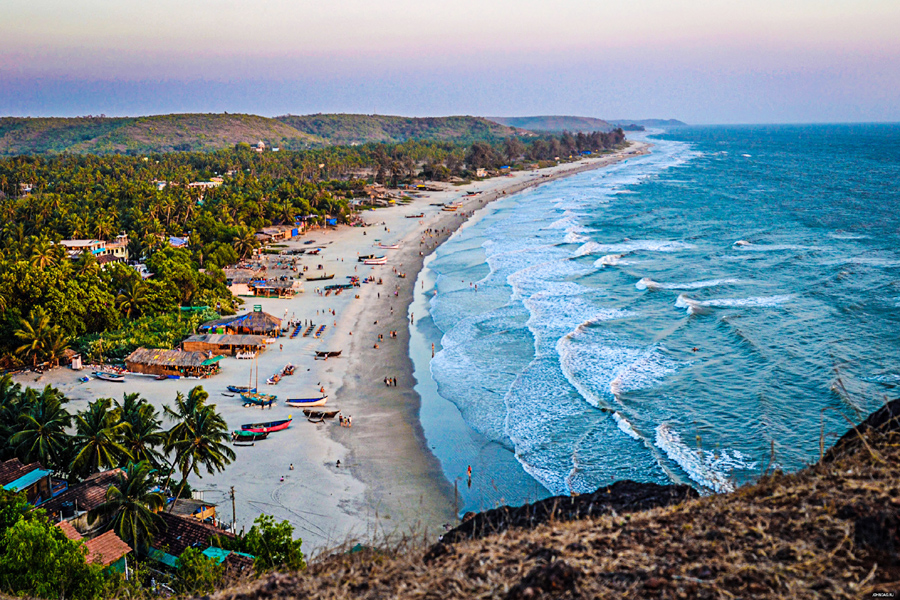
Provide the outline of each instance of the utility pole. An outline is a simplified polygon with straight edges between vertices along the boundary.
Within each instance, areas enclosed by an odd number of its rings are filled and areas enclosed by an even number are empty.
[[[236,532],[236,520],[235,499],[235,495],[234,486],[230,486],[230,495],[232,503],[233,520],[232,523],[232,532]]]

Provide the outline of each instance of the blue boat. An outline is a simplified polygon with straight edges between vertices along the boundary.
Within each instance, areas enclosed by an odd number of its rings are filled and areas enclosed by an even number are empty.
[[[228,391],[235,393],[254,393],[257,391],[256,388],[251,388],[248,386],[239,386],[229,385],[227,387]]]

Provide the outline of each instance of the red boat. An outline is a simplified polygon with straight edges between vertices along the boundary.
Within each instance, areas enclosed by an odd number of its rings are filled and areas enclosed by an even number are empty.
[[[241,426],[241,430],[256,433],[268,433],[282,430],[288,428],[293,418],[289,415],[287,419],[278,421],[266,422],[262,423],[246,424]]]

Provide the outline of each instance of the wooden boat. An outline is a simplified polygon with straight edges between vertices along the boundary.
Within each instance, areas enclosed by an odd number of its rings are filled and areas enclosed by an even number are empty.
[[[287,419],[283,420],[250,424],[246,424],[241,426],[242,431],[245,431],[259,433],[269,433],[282,430],[288,428],[292,420],[292,416],[290,414]]]
[[[442,208],[442,211],[449,212],[455,212],[459,207],[459,205],[447,205]]]
[[[294,374],[295,370],[295,366],[291,364],[287,364],[283,369],[282,371],[282,375],[285,376],[289,376]]]
[[[160,374],[162,375],[157,375],[154,379],[159,381],[168,379],[168,376],[166,375]]]
[[[265,439],[268,435],[268,432],[256,432],[240,430],[241,431],[233,431],[231,435],[232,438],[232,442],[252,442]]]
[[[329,280],[333,279],[335,275],[333,274],[329,274],[331,275],[324,275],[313,277],[306,277],[307,282],[308,281],[316,281]]]
[[[234,397],[235,394],[231,393],[222,393],[222,396],[229,397]]]
[[[368,259],[364,261],[364,265],[373,265],[371,266],[380,265],[385,265],[387,261],[387,257],[382,257],[378,258]]]
[[[339,409],[329,410],[325,410],[303,409],[303,414],[309,418],[316,418],[331,419],[335,418],[340,411]]]
[[[387,245],[383,244],[379,244],[378,248],[383,249],[399,249],[401,245],[397,244]]]
[[[94,372],[93,375],[98,379],[106,381],[115,382],[125,382],[125,376],[120,374],[115,373],[105,372]]]
[[[312,407],[325,405],[329,396],[325,395],[317,398],[297,398],[289,399],[284,403],[288,406],[295,407]]]
[[[235,393],[256,392],[256,388],[252,388],[249,386],[239,386],[229,385],[227,387],[228,391]]]
[[[325,359],[333,357],[337,357],[341,355],[342,349],[337,351],[315,351],[315,359]]]
[[[358,257],[358,262],[362,262],[368,259],[376,258],[374,254],[370,254],[368,255],[362,255]]]
[[[267,380],[267,384],[270,385],[277,385],[279,382],[281,378],[281,374],[275,374]]]
[[[252,392],[246,392],[240,394],[241,399],[245,402],[256,405],[271,405],[277,399],[277,395],[263,394]]]
[[[419,213],[421,214],[407,215],[406,218],[422,218],[424,217],[424,213]]]

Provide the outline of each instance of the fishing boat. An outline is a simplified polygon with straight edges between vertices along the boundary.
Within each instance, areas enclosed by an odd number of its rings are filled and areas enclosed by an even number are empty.
[[[368,259],[364,261],[364,265],[373,265],[371,266],[380,265],[385,265],[387,261],[387,257],[380,257],[378,258]]]
[[[334,273],[329,275],[324,275],[313,277],[307,277],[306,280],[309,281],[315,281],[330,280],[334,278],[335,277]]]
[[[288,428],[292,420],[292,416],[290,414],[287,419],[276,421],[250,424],[246,424],[241,426],[242,431],[261,433],[269,433],[282,430]]]
[[[293,398],[289,399],[284,403],[288,406],[295,407],[312,407],[325,405],[327,403],[328,395],[314,398]]]
[[[459,205],[445,205],[442,209],[442,211],[449,212],[455,212],[459,207]]]
[[[228,391],[235,393],[256,392],[256,388],[252,388],[249,386],[239,386],[229,385],[227,387]]]
[[[291,364],[287,364],[282,370],[282,375],[285,376],[289,376],[294,374],[295,370],[295,366]]]
[[[367,255],[362,255],[358,257],[358,262],[362,262],[368,259],[376,258],[374,254],[369,254]]]
[[[274,403],[277,399],[277,395],[255,393],[253,392],[246,392],[240,394],[241,399],[246,403],[259,406],[268,406]]]
[[[98,379],[106,381],[115,382],[125,382],[125,376],[120,374],[115,373],[105,372],[94,372],[93,375]]]
[[[378,248],[383,249],[392,249],[392,250],[401,248],[399,244],[386,245],[384,244],[379,244]]]
[[[163,374],[159,375],[158,375],[153,379],[158,380],[164,380],[168,379],[168,376]]]
[[[277,385],[281,378],[281,374],[279,373],[274,375],[267,380],[267,384],[270,385]]]
[[[333,357],[337,357],[341,355],[342,349],[337,351],[315,351],[315,359],[325,359]]]
[[[339,409],[329,410],[325,410],[303,409],[304,415],[309,418],[314,418],[331,419],[335,418],[340,411]]]
[[[265,439],[268,435],[268,432],[258,432],[239,430],[241,431],[233,431],[231,435],[232,439],[232,442],[252,442]]]
[[[408,215],[407,214],[406,218],[422,218],[424,217],[424,213],[418,213],[420,214]]]

